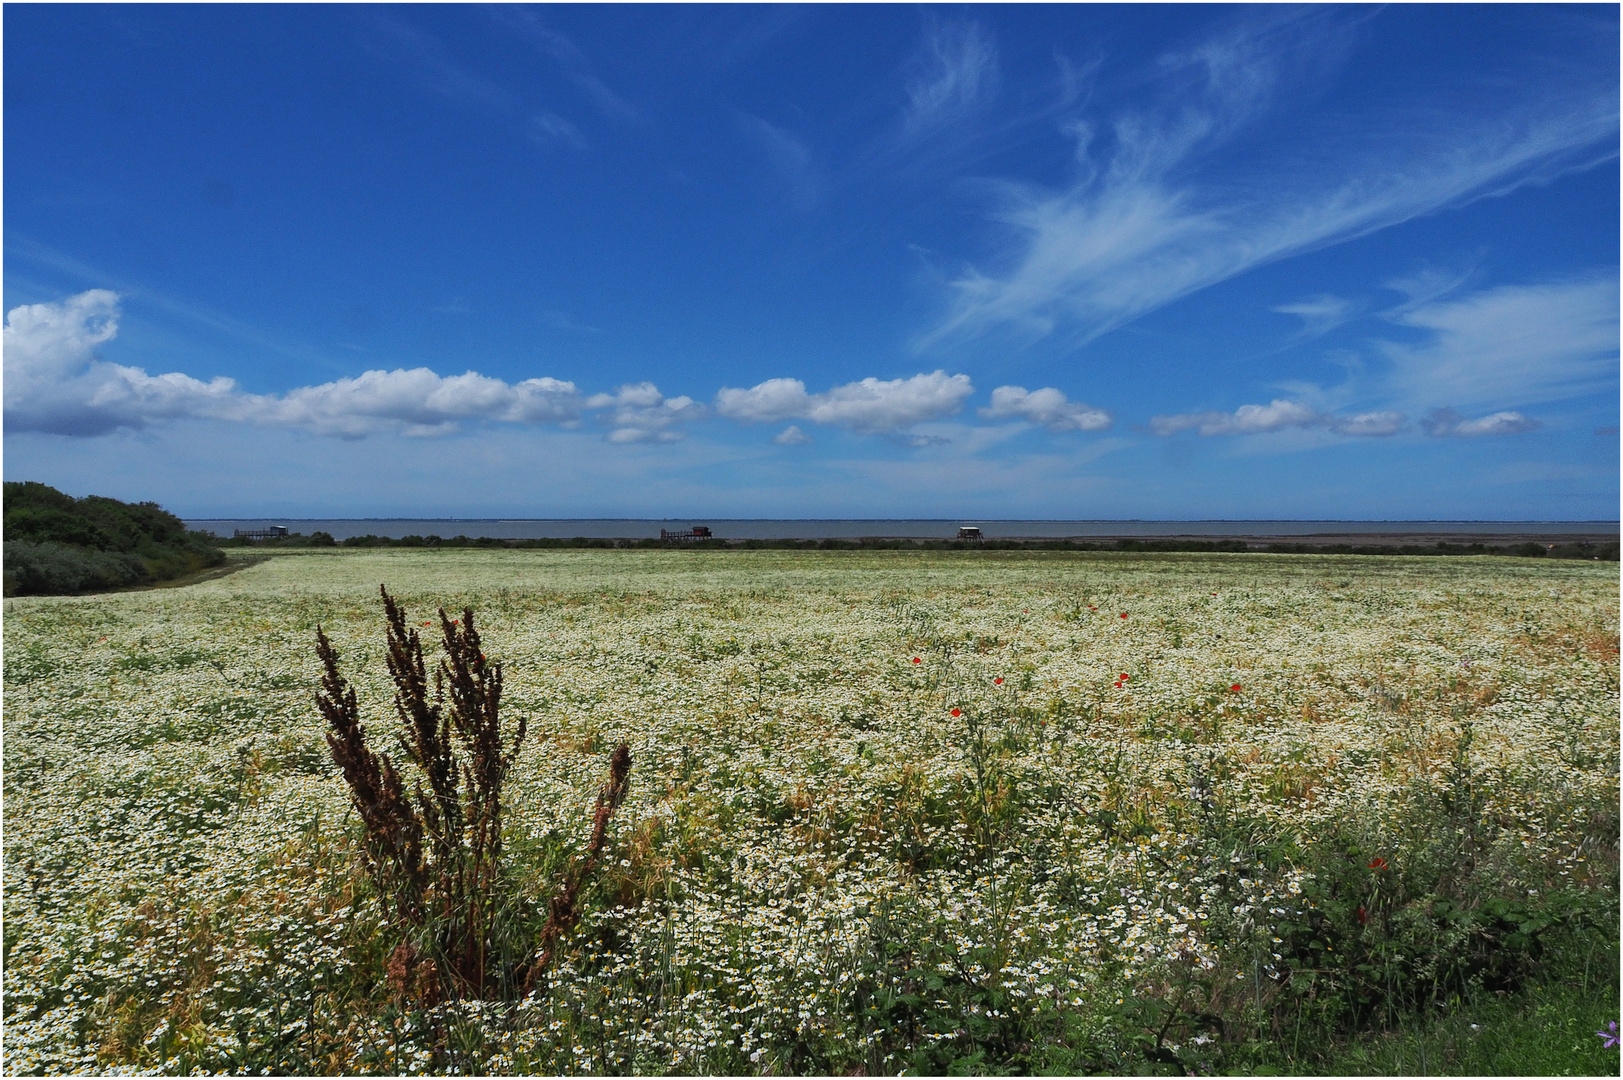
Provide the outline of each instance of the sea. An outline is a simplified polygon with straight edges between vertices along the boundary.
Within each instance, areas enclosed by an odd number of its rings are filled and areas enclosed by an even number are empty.
[[[236,530],[255,531],[281,526],[295,533],[326,532],[338,540],[364,535],[394,538],[420,536],[521,539],[558,538],[634,539],[659,537],[662,530],[685,531],[703,525],[719,539],[836,539],[891,538],[944,539],[957,537],[959,527],[974,526],[988,539],[1052,538],[1283,537],[1398,535],[1503,537],[1564,536],[1618,536],[1618,522],[1239,520],[1170,521],[1150,520],[822,519],[727,519],[723,518],[623,519],[380,518],[345,519],[253,518],[249,519],[186,519],[187,527],[229,538]]]

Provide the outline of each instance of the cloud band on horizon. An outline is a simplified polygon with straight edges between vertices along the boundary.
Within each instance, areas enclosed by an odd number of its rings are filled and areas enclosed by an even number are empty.
[[[890,380],[869,377],[810,395],[801,380],[777,377],[748,389],[722,388],[712,409],[686,396],[667,398],[652,381],[627,384],[610,393],[584,395],[573,382],[544,376],[511,383],[472,371],[444,377],[427,368],[376,370],[278,394],[249,394],[227,376],[203,381],[181,373],[149,374],[143,369],[98,359],[95,348],[118,335],[119,295],[111,290],[93,289],[59,302],[16,306],[9,312],[4,330],[6,423],[14,430],[90,437],[173,419],[194,418],[298,427],[323,435],[354,439],[385,432],[414,437],[445,436],[474,421],[577,427],[587,412],[597,412],[612,443],[667,442],[682,438],[681,425],[715,415],[742,423],[803,420],[864,435],[897,435],[920,423],[942,420],[959,412],[975,390],[969,376],[938,371]],[[1109,425],[1108,413],[1069,401],[1060,390],[999,387],[985,415],[995,419],[1027,419],[1055,430],[1098,430]],[[796,426],[774,440],[783,446],[811,441]]]

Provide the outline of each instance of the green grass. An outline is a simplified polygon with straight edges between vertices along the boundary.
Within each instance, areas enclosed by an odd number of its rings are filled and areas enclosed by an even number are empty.
[[[1618,942],[1597,937],[1571,946],[1571,958],[1558,958],[1518,993],[1501,995],[1478,991],[1463,998],[1445,1012],[1409,1019],[1388,1031],[1355,1038],[1313,1067],[1300,1070],[1325,1075],[1371,1076],[1386,1075],[1617,1076],[1620,1063],[1618,1049],[1605,1049],[1596,1031],[1619,1018]]]

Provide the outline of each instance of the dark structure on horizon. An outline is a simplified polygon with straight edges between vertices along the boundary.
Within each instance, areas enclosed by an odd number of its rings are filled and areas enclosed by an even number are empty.
[[[712,530],[706,526],[695,526],[689,531],[673,531],[661,529],[661,540],[670,541],[690,541],[713,538]]]

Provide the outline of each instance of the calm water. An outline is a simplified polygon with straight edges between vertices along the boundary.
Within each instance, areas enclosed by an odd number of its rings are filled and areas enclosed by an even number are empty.
[[[1617,536],[1618,523],[1596,522],[1297,521],[1078,521],[867,519],[395,519],[189,519],[186,525],[228,537],[237,529],[262,530],[277,524],[299,533],[326,532],[338,539],[367,534],[395,538],[412,535],[518,538],[658,538],[661,529],[686,530],[695,525],[708,525],[716,537],[726,539],[810,539],[880,537],[915,538],[952,538],[961,525],[977,526],[987,538],[1144,537],[1195,536],[1290,536],[1403,533],[1505,535],[1599,534]]]

